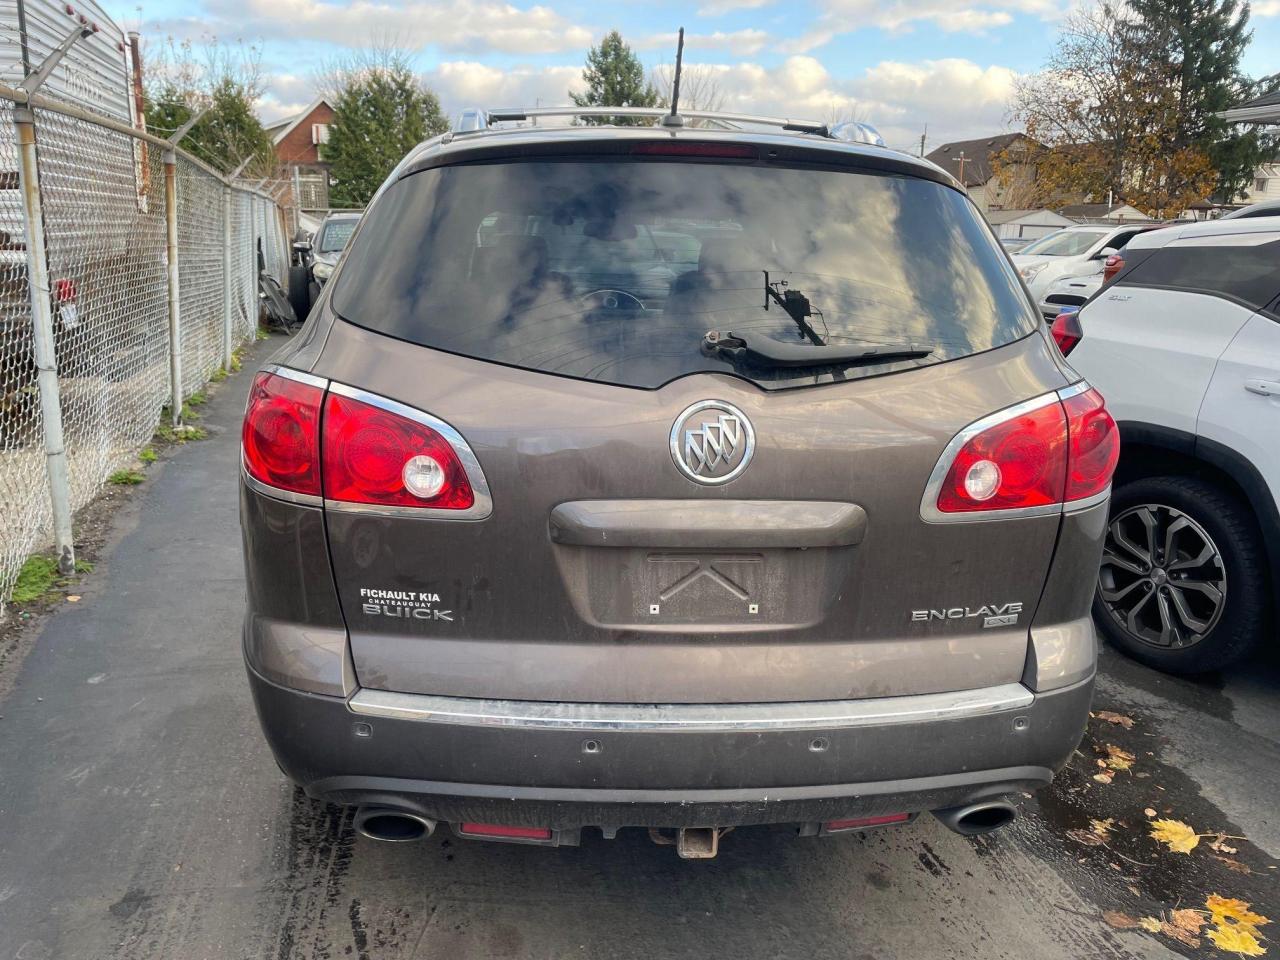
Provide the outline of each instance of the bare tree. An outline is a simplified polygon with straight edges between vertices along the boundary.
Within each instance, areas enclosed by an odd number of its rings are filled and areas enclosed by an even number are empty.
[[[713,65],[682,65],[680,87],[680,107],[685,110],[720,111],[724,110],[725,96],[720,83],[719,72]],[[652,71],[650,83],[658,93],[663,106],[670,106],[675,65],[665,64],[659,66]],[[705,125],[706,121],[692,121],[689,126]]]

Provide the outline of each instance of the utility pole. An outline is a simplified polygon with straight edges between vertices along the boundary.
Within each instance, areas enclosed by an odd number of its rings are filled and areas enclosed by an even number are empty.
[[[927,136],[927,124],[926,124],[920,138],[919,155],[922,159],[925,155],[925,148]]]
[[[964,170],[965,165],[968,161],[963,150],[961,150],[957,159],[959,169],[958,178],[961,184],[967,191],[967,187],[965,183]]]

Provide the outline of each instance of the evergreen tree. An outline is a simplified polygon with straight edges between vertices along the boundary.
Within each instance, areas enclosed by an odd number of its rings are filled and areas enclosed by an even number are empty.
[[[1189,148],[1202,150],[1218,173],[1217,195],[1227,203],[1240,195],[1252,179],[1257,165],[1274,158],[1280,139],[1262,134],[1256,127],[1234,128],[1218,114],[1264,90],[1241,72],[1240,61],[1253,36],[1248,27],[1250,4],[1236,0],[1130,0],[1131,36],[1137,49],[1163,51],[1153,68],[1158,71],[1157,81],[1176,93],[1178,124],[1170,146],[1174,151]]]
[[[210,57],[210,66],[199,68],[191,57],[189,48],[173,47],[187,59],[175,68],[155,71],[160,79],[147,93],[144,109],[148,130],[167,137],[181,127],[197,112],[204,108],[203,115],[181,141],[180,146],[224,173],[229,173],[248,160],[247,172],[265,177],[273,168],[275,162],[273,144],[256,115],[253,105],[260,92],[255,67],[235,70],[229,58]],[[162,67],[173,62],[161,60]]]
[[[325,151],[332,179],[331,202],[335,207],[362,207],[367,203],[398,162],[417,144],[449,129],[435,94],[423,87],[403,58],[394,56],[377,63],[347,70],[334,79],[334,114]]]
[[[593,47],[588,53],[583,75],[588,90],[583,94],[569,93],[576,106],[617,106],[654,107],[662,105],[660,95],[646,79],[644,69],[639,59],[623,40],[619,32],[615,30],[607,34],[597,47]],[[584,119],[589,124],[649,125],[651,121],[643,118],[625,117],[595,117]]]

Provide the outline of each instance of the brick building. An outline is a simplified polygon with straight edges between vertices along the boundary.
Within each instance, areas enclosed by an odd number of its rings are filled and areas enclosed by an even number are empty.
[[[272,137],[278,161],[292,181],[299,208],[306,213],[320,213],[329,209],[329,167],[323,154],[334,112],[329,102],[320,97],[300,113],[279,120],[266,126],[266,132]]]

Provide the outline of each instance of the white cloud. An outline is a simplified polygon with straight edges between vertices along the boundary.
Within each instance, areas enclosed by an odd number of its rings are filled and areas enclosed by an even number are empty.
[[[697,10],[697,15],[707,17],[716,16],[738,10],[758,9],[770,4],[773,0],[713,0]]]
[[[489,108],[506,107],[556,106],[570,103],[568,91],[581,92],[584,88],[581,66],[520,67],[504,70],[476,62],[454,61],[442,63],[422,76],[424,80],[437,94],[447,115],[452,116],[469,107]]]
[[[1252,6],[1251,11],[1253,15],[1261,17],[1280,16],[1280,0],[1261,0]]]
[[[360,46],[387,42],[405,48],[432,46],[455,52],[492,51],[528,55],[586,49],[593,42],[593,31],[573,23],[548,6],[536,5],[524,8],[498,0],[357,0],[350,4],[312,0],[231,0],[217,5],[213,17],[199,25],[207,32],[229,36],[266,36],[278,41],[303,39],[325,41],[345,46]]]
[[[686,33],[685,42],[687,51],[726,50],[737,55],[746,56],[754,56],[764,49],[771,41],[771,35],[764,30],[748,28],[730,32],[717,31],[706,34],[696,34]],[[641,49],[654,49],[674,52],[677,44],[677,33],[651,35],[634,45]]]
[[[918,23],[930,23],[947,32],[983,33],[990,29],[1012,23],[1014,13],[1051,19],[1062,16],[1073,0],[980,0],[972,6],[958,6],[949,0],[819,0],[821,13],[816,22],[805,34],[783,44],[789,52],[808,52],[830,41],[834,36],[869,27],[876,27],[893,32],[909,31]],[[1279,4],[1280,0],[1263,0]]]

